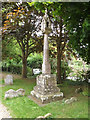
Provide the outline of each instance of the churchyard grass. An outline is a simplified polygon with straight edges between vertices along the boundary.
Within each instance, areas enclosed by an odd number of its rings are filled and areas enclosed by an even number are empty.
[[[41,107],[36,104],[26,96],[30,95],[30,91],[34,89],[33,88],[35,85],[35,81],[31,78],[32,80],[18,79],[14,79],[14,83],[13,85],[9,85],[2,87],[2,97],[1,95],[0,100],[2,100],[2,103],[8,108],[11,113],[11,116],[14,118],[35,118],[39,116],[42,116],[48,113],[52,113],[51,118],[88,118],[88,97],[83,95],[84,94],[75,94],[75,89],[79,87],[81,86],[79,85],[69,84],[69,86],[67,82],[66,82],[59,86],[64,94],[65,95],[65,99],[67,99],[73,96],[76,97],[77,97],[78,101],[74,102],[70,104],[66,104],[65,105],[64,100],[62,100],[55,102],[50,103],[45,106]],[[14,98],[5,100],[4,97],[5,92],[10,89],[18,90],[16,89],[18,89],[21,88],[25,89],[26,93],[25,96],[21,97]],[[82,85],[82,86],[84,90],[85,85]],[[0,92],[1,94],[1,89]],[[34,82],[31,82],[32,81]],[[3,85],[3,82],[2,83]]]

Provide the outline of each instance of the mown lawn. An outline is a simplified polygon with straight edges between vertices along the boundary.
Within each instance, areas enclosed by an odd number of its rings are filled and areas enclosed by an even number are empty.
[[[15,84],[2,87],[2,90],[0,90],[0,96],[1,94],[0,101],[2,98],[2,103],[8,108],[11,113],[11,116],[14,118],[35,118],[39,116],[46,115],[44,114],[50,113],[52,114],[51,118],[88,118],[88,97],[83,95],[84,94],[75,94],[75,89],[79,87],[80,85],[73,83],[75,84],[71,84],[66,82],[59,86],[63,92],[65,96],[65,98],[69,98],[73,96],[77,97],[78,101],[74,102],[71,104],[65,104],[62,100],[55,102],[50,103],[45,106],[41,107],[36,104],[26,96],[30,95],[30,91],[32,90],[35,85],[35,82],[30,82],[29,80],[18,79],[14,79],[14,83]],[[12,89],[16,90],[18,89],[21,88],[25,89],[26,93],[24,97],[20,97],[11,99],[4,100],[4,95],[7,90]],[[85,85],[80,86],[84,89],[86,89],[85,86]],[[33,81],[33,79],[31,80]]]

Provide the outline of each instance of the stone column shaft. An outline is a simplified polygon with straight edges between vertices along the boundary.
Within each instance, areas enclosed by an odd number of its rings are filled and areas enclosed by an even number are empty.
[[[43,59],[42,70],[42,74],[51,74],[51,67],[49,61],[49,50],[48,37],[48,33],[45,33],[44,36],[44,42],[43,55]]]

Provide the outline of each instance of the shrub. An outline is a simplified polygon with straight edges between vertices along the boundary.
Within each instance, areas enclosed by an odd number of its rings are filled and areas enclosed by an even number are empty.
[[[21,74],[22,72],[22,65],[16,64],[18,65],[10,65],[9,67],[10,71],[8,72],[11,72],[15,74]]]
[[[56,68],[57,64],[56,58],[52,59],[54,58],[50,58],[51,69],[51,73],[54,74],[56,74],[56,72],[57,66]]]
[[[71,71],[70,67],[69,67],[67,62],[63,61],[61,61],[61,69],[62,75],[65,74],[66,74],[66,78],[68,76]]]
[[[69,64],[63,61],[61,61],[61,75],[63,80],[64,78],[63,79],[64,75],[67,76],[68,76],[71,71],[70,67],[67,65]],[[56,58],[52,59],[54,58],[50,58],[51,68],[51,72],[52,74],[56,74],[57,73],[56,69],[57,71],[57,62]]]
[[[82,93],[84,96],[90,96],[90,93],[88,91],[88,87],[85,87]]]
[[[27,75],[28,77],[33,75],[33,73],[32,68],[28,67],[27,68]]]
[[[41,54],[39,54],[35,53],[35,54],[30,56],[29,58],[28,56],[27,62],[27,66],[31,67],[32,68],[40,68],[41,69],[42,68],[42,64],[43,60],[42,58],[43,58]]]
[[[5,60],[7,61],[3,61],[2,64],[2,71],[12,72],[13,73],[17,74],[21,74],[22,70],[22,65],[20,64],[18,64],[12,60]]]

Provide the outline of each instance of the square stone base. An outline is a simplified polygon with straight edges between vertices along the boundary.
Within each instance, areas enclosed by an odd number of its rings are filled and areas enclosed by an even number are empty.
[[[31,91],[31,95],[32,101],[34,98],[35,101],[39,101],[40,103],[45,104],[52,102],[57,101],[63,98],[63,93],[61,92],[54,94],[45,95],[41,95],[35,92],[36,91]]]
[[[34,88],[32,92],[31,90],[31,98],[37,101],[39,100],[39,102],[43,103],[41,104],[46,104],[51,102],[59,100],[63,97],[63,93],[59,91],[61,90],[57,87],[56,76],[51,74],[50,75],[46,75],[40,74],[42,75],[37,76],[36,81],[37,79],[37,84]]]

